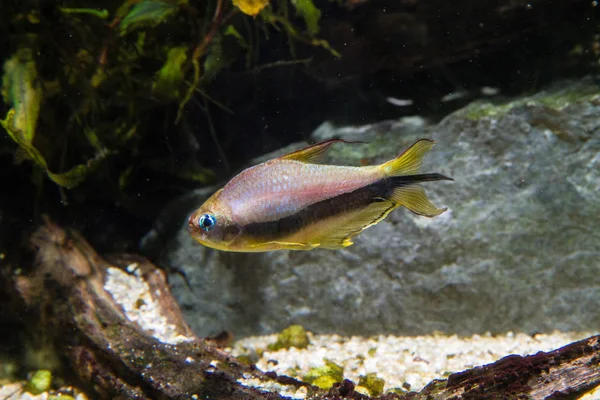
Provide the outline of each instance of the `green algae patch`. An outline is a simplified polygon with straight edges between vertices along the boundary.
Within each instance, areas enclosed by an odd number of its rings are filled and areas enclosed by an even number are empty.
[[[187,60],[187,48],[184,46],[179,46],[169,49],[167,55],[167,59],[164,65],[157,73],[152,88],[153,92],[158,95],[162,96],[166,98],[174,99],[178,98],[180,91],[180,87],[185,78],[184,65]]]
[[[283,330],[279,335],[276,342],[269,345],[268,348],[269,350],[276,351],[282,349],[288,349],[292,347],[295,347],[299,349],[303,349],[307,347],[309,343],[309,339],[307,334],[303,326],[299,325],[293,325]]]
[[[310,369],[307,374],[303,378],[304,381],[325,390],[330,389],[334,384],[343,380],[343,367],[336,364],[326,358],[324,366]]]
[[[464,109],[458,112],[458,115],[470,120],[476,121],[484,118],[495,117],[499,117],[504,115],[517,105],[513,103],[509,103],[501,105],[497,105],[492,103],[486,102],[480,102],[478,101],[471,104]]]
[[[390,389],[386,392],[389,394],[406,395],[406,393],[409,391],[399,387],[395,387]]]
[[[594,85],[590,85],[583,88],[579,87],[577,89],[567,88],[551,92],[542,92],[534,96],[521,99],[500,104],[496,104],[486,101],[475,101],[462,110],[458,111],[457,114],[467,119],[476,121],[483,118],[496,117],[500,117],[506,114],[516,107],[534,107],[536,106],[545,107],[555,111],[561,111],[570,105],[580,103],[587,101],[596,101],[600,96],[600,87]]]
[[[249,366],[254,364],[255,363],[252,358],[248,355],[241,355],[236,357],[236,359],[241,363]]]
[[[360,391],[359,388],[364,388],[367,393],[362,393],[372,396],[380,396],[383,392],[385,384],[385,381],[377,376],[375,373],[371,373],[364,375],[360,375],[358,385],[355,390]]]
[[[36,370],[31,376],[24,389],[31,394],[38,395],[49,390],[52,380],[52,375],[51,371],[47,370]]]

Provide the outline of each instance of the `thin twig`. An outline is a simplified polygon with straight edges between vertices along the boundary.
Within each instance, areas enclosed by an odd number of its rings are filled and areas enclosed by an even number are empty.
[[[215,127],[214,126],[209,108],[208,100],[204,96],[203,98],[205,115],[206,115],[210,133],[211,137],[213,140],[217,149],[217,151],[225,167],[227,173],[231,172],[230,171],[230,166],[225,154],[218,140]],[[200,106],[200,102],[195,98],[192,100]]]
[[[309,64],[313,59],[311,56],[310,58],[294,60],[283,60],[265,64],[257,66],[251,69],[235,74],[231,75],[235,77],[259,73],[266,69],[281,67],[290,66],[301,64]]]
[[[223,0],[218,0],[217,4],[211,25],[208,31],[199,44],[195,48],[192,54],[192,65],[194,69],[194,79],[183,100],[180,105],[175,123],[177,124],[181,117],[183,109],[192,96],[199,83],[200,77],[200,67],[199,60],[203,55],[217,33],[220,26],[237,13],[237,9],[233,9],[223,18]]]

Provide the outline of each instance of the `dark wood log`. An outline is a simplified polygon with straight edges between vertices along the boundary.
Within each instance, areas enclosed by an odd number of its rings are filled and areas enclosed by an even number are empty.
[[[536,399],[556,399],[577,398],[600,384],[600,334],[568,345],[550,352],[539,352],[535,355],[525,356],[511,355],[501,359],[495,363],[450,375],[447,380],[432,382],[417,395],[410,398],[421,399],[433,397],[437,399],[467,398],[472,399],[515,399],[519,398]]]
[[[34,234],[31,241],[37,251],[37,269],[31,277],[17,277],[17,288],[28,307],[36,307],[45,317],[44,322],[53,335],[56,346],[62,350],[67,367],[83,385],[102,398],[202,398],[277,399],[282,397],[276,393],[266,394],[245,382],[263,382],[292,390],[311,386],[292,379],[263,373],[252,366],[247,366],[216,347],[213,342],[196,337],[182,318],[177,305],[170,294],[164,273],[142,258],[129,255],[112,256],[106,260],[100,257],[83,238],[74,232],[66,231],[49,222]],[[108,275],[115,273],[117,267],[147,285],[148,293],[156,303],[165,323],[172,326],[179,339],[170,341],[160,340],[142,326],[148,323],[140,320],[133,322],[127,314],[127,307],[115,300],[116,294],[105,290]]]
[[[36,252],[35,270],[28,276],[15,276],[14,284],[23,304],[30,310],[34,310],[61,354],[67,371],[72,371],[72,378],[99,398],[166,399],[192,398],[207,399],[281,399],[287,394],[305,394],[312,399],[369,399],[354,390],[354,384],[347,380],[337,384],[328,392],[292,378],[262,372],[255,367],[243,364],[219,348],[218,341],[196,337],[182,317],[177,304],[170,294],[164,273],[142,257],[130,255],[121,255],[103,258],[78,234],[49,222],[33,235],[31,240]],[[600,385],[600,336],[594,336],[551,352],[524,357],[512,355],[492,364],[451,375],[447,380],[435,380],[419,393],[382,395],[378,399],[428,399],[573,398]],[[116,281],[131,285],[130,291],[116,290]],[[131,294],[144,293],[132,303]],[[170,335],[161,331],[170,330]]]

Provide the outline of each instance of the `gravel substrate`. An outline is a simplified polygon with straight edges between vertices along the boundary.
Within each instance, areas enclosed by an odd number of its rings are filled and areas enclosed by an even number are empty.
[[[241,355],[260,356],[256,364],[262,371],[272,371],[301,379],[312,368],[324,366],[324,359],[332,361],[344,368],[344,377],[358,383],[359,376],[372,373],[385,380],[385,391],[395,388],[418,391],[435,378],[445,378],[450,374],[481,365],[492,363],[505,356],[512,354],[524,355],[553,350],[592,335],[588,333],[567,333],[557,332],[532,336],[520,333],[516,334],[510,332],[504,335],[475,335],[468,337],[434,335],[411,337],[379,336],[366,338],[362,337],[344,337],[336,335],[313,335],[309,333],[310,345],[305,349],[292,348],[275,351],[268,350],[267,346],[277,340],[277,335],[245,338],[236,342],[230,351],[237,356]],[[600,390],[596,394],[585,396],[586,400],[593,399],[600,399]]]
[[[564,333],[540,334],[533,336],[509,333],[505,335],[475,335],[468,337],[434,335],[411,337],[382,336],[370,337],[344,337],[337,335],[314,335],[308,332],[310,343],[306,349],[291,348],[274,351],[267,350],[267,345],[277,342],[277,335],[272,335],[247,338],[237,341],[229,351],[236,356],[248,356],[252,359],[257,358],[256,364],[262,371],[272,371],[301,379],[307,374],[310,369],[324,366],[327,359],[344,368],[344,377],[356,383],[361,375],[372,373],[385,380],[384,392],[393,389],[418,391],[434,379],[445,378],[450,374],[480,365],[488,364],[510,354],[524,355],[553,350],[578,340],[591,336],[593,333]],[[47,391],[36,396],[26,392],[24,383],[10,383],[0,381],[0,399],[20,400],[48,400],[51,396]],[[285,395],[295,398],[304,398],[306,393],[287,393],[280,388],[270,387],[264,390],[276,390]],[[580,398],[587,400],[600,400],[600,388]],[[76,400],[88,399],[82,394],[78,394]]]

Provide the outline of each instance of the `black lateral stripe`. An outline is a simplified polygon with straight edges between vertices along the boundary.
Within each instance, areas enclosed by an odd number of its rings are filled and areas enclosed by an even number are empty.
[[[436,173],[432,173],[428,174],[423,174],[404,176],[397,176],[390,178],[395,186],[399,186],[418,183],[425,182],[445,180],[453,180],[453,179],[444,175]]]
[[[252,223],[242,227],[242,232],[258,241],[273,241],[292,234],[315,222],[358,209],[364,208],[370,204],[389,198],[394,188],[423,182],[445,180],[453,180],[441,174],[433,173],[385,178],[374,183],[347,193],[342,194],[335,197],[314,203],[292,215],[273,221]]]
[[[348,212],[363,208],[374,202],[389,198],[393,189],[399,186],[404,186],[423,182],[445,180],[453,180],[441,174],[433,173],[385,178],[374,183],[344,194],[312,204],[294,214],[275,221],[265,222],[255,222],[242,227],[242,232],[258,241],[272,241],[292,234],[315,222]]]
[[[355,190],[353,192],[345,193],[329,199],[314,203],[294,214],[276,221],[252,223],[245,226],[242,229],[245,234],[259,240],[270,241],[296,233],[305,227],[317,221],[321,221],[331,217],[368,206],[371,202],[381,201],[381,197],[385,198],[391,188],[389,179],[384,179],[377,182]]]

